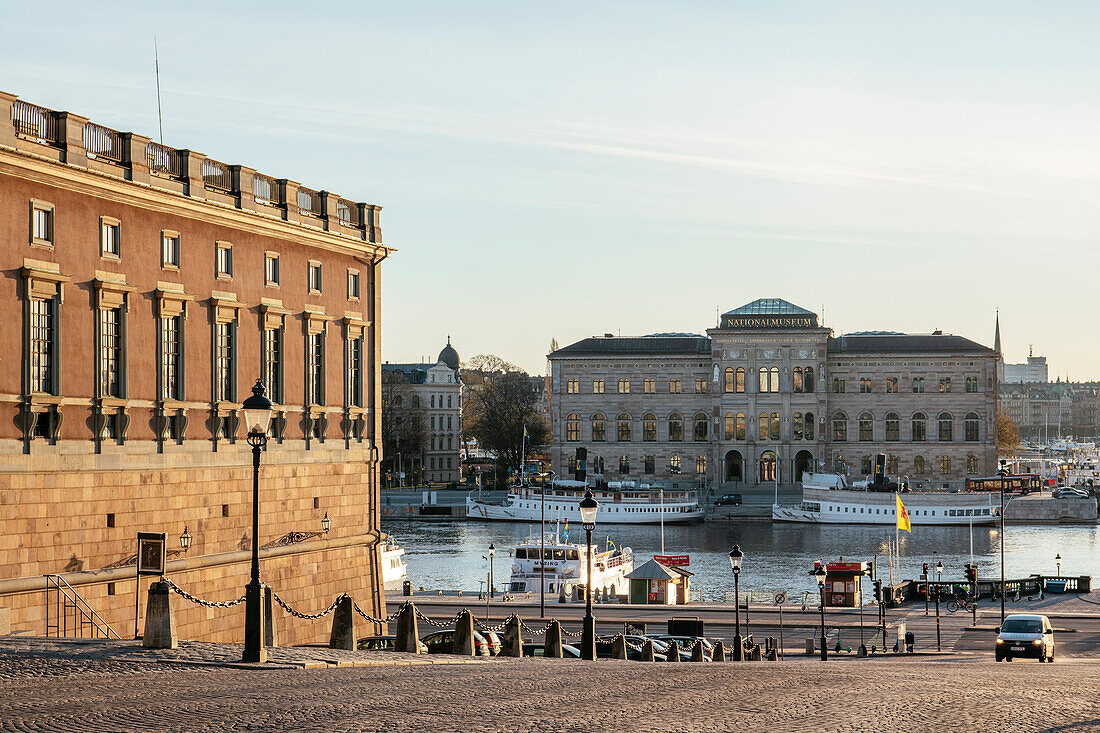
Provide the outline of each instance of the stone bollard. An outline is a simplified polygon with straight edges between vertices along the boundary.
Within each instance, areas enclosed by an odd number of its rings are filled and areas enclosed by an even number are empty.
[[[555,658],[560,658],[563,656],[562,647],[562,636],[560,624],[557,620],[552,620],[549,624],[546,632],[544,644],[544,657]]]
[[[566,603],[567,599],[565,587],[564,583],[559,584],[559,594],[558,603]]]
[[[811,656],[815,654],[816,644],[814,638],[805,638],[805,653]]]
[[[667,657],[666,661],[671,662],[680,662],[679,653],[679,644],[675,641],[671,641],[668,646],[666,653]]]
[[[717,662],[725,662],[725,652],[723,640],[717,640],[714,645],[712,656],[712,661]]]
[[[701,662],[705,661],[704,656],[704,650],[701,641],[696,641],[696,642],[691,651],[691,662]]]
[[[750,652],[749,661],[761,661],[762,657],[761,648],[759,644],[754,644]]]
[[[455,625],[455,629],[452,647],[452,654],[467,656],[475,656],[477,653],[475,646],[473,623],[473,617],[469,610],[463,610],[459,615]]]
[[[611,657],[614,659],[627,659],[627,649],[625,636],[621,634],[615,636],[612,642]]]
[[[143,638],[143,647],[154,649],[174,649],[178,647],[178,641],[175,621],[170,604],[170,590],[168,584],[162,581],[158,581],[149,585],[145,628]]]
[[[499,656],[506,657],[521,657],[523,652],[523,644],[522,629],[519,617],[514,613],[506,620],[502,635],[502,645]]]
[[[274,622],[274,615],[273,610],[274,600],[272,596],[273,591],[270,586],[264,585],[264,643],[266,647],[275,648],[278,646],[278,637]]]
[[[654,652],[654,646],[651,639],[647,639],[642,646],[641,661],[651,662],[655,661]]]
[[[421,652],[420,648],[418,628],[418,622],[415,605],[410,602],[403,606],[398,616],[395,646],[395,651],[417,654]]]
[[[338,601],[334,611],[329,646],[334,649],[355,650],[357,639],[355,631],[355,621],[354,600],[345,593]]]

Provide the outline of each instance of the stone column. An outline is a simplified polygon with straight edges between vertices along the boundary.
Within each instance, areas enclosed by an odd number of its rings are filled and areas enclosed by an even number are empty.
[[[562,658],[562,637],[560,623],[556,620],[552,620],[547,629],[544,644],[544,657],[555,658]]]
[[[150,138],[133,133],[122,133],[127,152],[126,157],[132,182],[148,185],[150,177],[147,155],[147,148]]]
[[[285,217],[286,221],[295,222],[301,222],[297,196],[300,183],[287,179],[276,179],[282,189],[283,197],[285,204]]]
[[[339,219],[337,209],[338,196],[328,191],[323,190],[318,192],[320,193],[324,222],[324,227],[326,231],[339,231]]]
[[[204,154],[189,150],[178,150],[181,160],[181,176],[187,185],[187,194],[194,198],[205,199],[205,186],[202,169],[205,158]]]
[[[151,584],[148,591],[148,595],[145,627],[142,644],[144,648],[161,649],[174,649],[178,647],[178,641],[175,622],[171,607],[169,586],[164,581],[158,581]]]
[[[329,647],[335,649],[354,650],[356,645],[354,600],[346,594],[340,598],[333,615],[333,619]]]
[[[0,90],[0,120],[5,123],[0,125],[0,147],[15,149],[16,141],[15,127],[11,124],[7,124],[8,121],[13,119],[12,108],[18,96]]]
[[[475,656],[477,652],[475,644],[472,614],[467,610],[463,610],[456,623],[453,643],[452,648],[452,653],[465,656]]]
[[[239,165],[231,165],[229,166],[239,197],[239,209],[253,211],[256,209],[254,190],[253,187],[253,180],[256,173],[254,169]]]
[[[60,141],[65,151],[65,162],[70,165],[87,167],[87,154],[84,142],[84,128],[88,120],[84,117],[68,112],[59,112]]]
[[[272,596],[273,591],[270,586],[264,585],[264,605],[263,609],[265,618],[264,621],[264,646],[274,648],[278,646],[277,632],[275,627],[273,610],[274,600]]]

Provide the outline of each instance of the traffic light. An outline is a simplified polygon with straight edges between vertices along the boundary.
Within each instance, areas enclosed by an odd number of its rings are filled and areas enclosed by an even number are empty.
[[[587,449],[583,447],[578,447],[576,450],[576,461],[575,480],[582,482],[586,482],[587,472]]]
[[[977,566],[972,563],[967,563],[965,566],[966,578],[968,582],[972,583],[976,583],[976,576]]]
[[[923,575],[925,579],[927,579],[929,574],[929,563],[925,562],[924,564],[923,562]]]
[[[876,600],[881,604],[882,600],[882,581],[877,579],[873,581],[873,583],[875,596]]]

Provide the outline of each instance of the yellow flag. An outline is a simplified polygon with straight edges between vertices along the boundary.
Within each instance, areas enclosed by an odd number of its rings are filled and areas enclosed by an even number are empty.
[[[911,526],[908,513],[901,500],[899,494],[895,494],[897,507],[897,528],[911,533]]]

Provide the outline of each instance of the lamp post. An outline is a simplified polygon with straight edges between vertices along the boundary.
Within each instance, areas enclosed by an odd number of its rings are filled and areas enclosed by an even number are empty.
[[[182,552],[186,553],[190,548],[192,544],[192,536],[189,532],[186,524],[184,530],[179,539]]]
[[[250,396],[242,404],[247,430],[247,440],[253,449],[253,522],[251,578],[246,588],[246,610],[245,641],[243,662],[266,662],[267,655],[264,640],[263,589],[259,576],[259,471],[261,451],[265,448],[267,441],[267,432],[270,424],[272,403],[265,395],[265,388],[258,378]]]
[[[937,633],[937,651],[942,651],[941,644],[940,609],[939,603],[941,590],[939,583],[943,568],[942,560],[936,564],[935,568],[937,576],[937,584],[935,592],[935,606]]]
[[[1060,562],[1061,558],[1060,553],[1056,555],[1057,570],[1057,574],[1060,578],[1061,575],[1060,568],[1061,563]]]
[[[495,546],[492,542],[489,547],[490,586],[489,587],[489,596],[494,598],[493,582],[494,576],[493,569],[493,565],[495,553]]]
[[[1005,467],[1006,459],[1000,459],[1000,468],[997,475],[1001,479],[1000,484],[1000,541],[1001,579],[1000,588],[1001,622],[1002,626],[1005,618],[1005,543],[1004,492],[1007,474]]]
[[[581,649],[581,658],[587,660],[595,660],[595,621],[592,614],[592,533],[595,527],[595,517],[600,504],[593,498],[591,491],[587,491],[585,496],[579,504],[583,527],[586,533],[587,555],[586,612],[583,625]]]
[[[821,639],[821,646],[820,657],[822,661],[827,661],[828,655],[826,638],[825,615],[825,595],[826,571],[823,565],[819,564],[814,573],[818,583],[820,595],[820,603],[821,625],[820,633]]]
[[[326,534],[330,531],[331,525],[331,520],[326,512],[324,516],[321,521],[322,529],[323,533]]]
[[[860,607],[860,645],[858,655],[860,657],[867,657],[867,649],[865,644],[864,631],[864,619],[863,614],[864,610],[863,591],[863,578],[866,571],[864,570],[859,576],[858,596]],[[927,584],[926,589],[927,592]]]
[[[743,554],[738,545],[736,545],[729,553],[729,560],[735,583],[735,632],[733,648],[734,655],[733,661],[744,661],[744,647],[740,629],[739,596],[739,575],[743,558]]]

